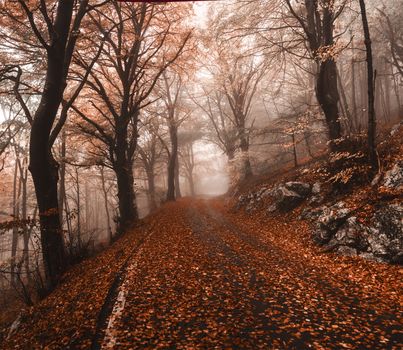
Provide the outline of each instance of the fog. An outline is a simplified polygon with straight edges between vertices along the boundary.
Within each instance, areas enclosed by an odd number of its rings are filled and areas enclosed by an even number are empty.
[[[37,218],[49,215],[56,224],[60,238],[49,254],[57,251],[69,261],[78,261],[106,247],[132,226],[167,202],[180,201],[182,197],[218,196],[228,193],[237,186],[261,175],[270,176],[280,169],[296,168],[336,149],[340,140],[366,139],[369,127],[367,61],[362,24],[358,2],[338,0],[330,4],[332,17],[328,38],[318,29],[314,41],[307,31],[316,29],[300,24],[312,15],[302,2],[275,0],[164,3],[165,5],[122,3],[95,8],[96,16],[83,16],[80,29],[69,27],[68,41],[75,50],[59,52],[69,64],[50,80],[49,67],[61,65],[54,55],[47,55],[53,37],[33,1],[29,4],[39,27],[33,27],[24,9],[12,2],[2,2],[0,9],[0,208],[0,283],[7,285],[19,278],[21,283],[41,283],[51,274],[42,258],[42,248],[47,236],[46,219],[41,224]],[[375,110],[379,132],[400,121],[403,114],[403,59],[401,51],[403,6],[400,0],[383,2],[366,1],[372,40],[373,62],[376,69]],[[324,23],[329,9],[317,4],[317,17]]]

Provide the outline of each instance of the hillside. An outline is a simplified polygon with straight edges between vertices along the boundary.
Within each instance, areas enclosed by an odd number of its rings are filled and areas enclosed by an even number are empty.
[[[369,167],[362,160],[363,155],[359,150],[355,152],[346,152],[333,162],[325,158],[314,160],[303,166],[274,174],[253,179],[244,183],[233,193],[230,201],[236,210],[242,209],[249,213],[256,212],[271,216],[284,216],[310,223],[311,239],[326,251],[335,251],[347,255],[357,255],[380,262],[402,264],[403,235],[403,209],[402,205],[403,191],[403,129],[402,124],[397,124],[392,130],[384,135],[379,147],[379,154],[381,161],[379,172],[371,182]]]
[[[376,262],[389,257],[367,252],[366,259],[354,255],[361,254],[359,248],[341,244],[330,249],[328,244],[314,242],[317,225],[308,220],[319,208],[332,207],[342,202],[346,205],[338,208],[341,213],[355,213],[347,218],[336,211],[320,210],[317,223],[331,225],[335,220],[321,221],[321,214],[339,220],[334,236],[355,217],[354,225],[370,225],[369,218],[377,214],[380,207],[401,205],[401,190],[388,188],[389,171],[401,160],[400,130],[382,150],[390,153],[383,164],[384,174],[376,185],[353,184],[348,190],[333,195],[323,182],[324,177],[319,171],[325,164],[320,160],[280,176],[257,180],[242,187],[235,197],[218,199],[183,199],[163,206],[103,252],[72,268],[55,291],[40,303],[23,311],[11,329],[6,326],[1,333],[1,349],[98,349],[190,348],[295,349],[313,348],[318,349],[362,348],[369,349],[399,349],[401,345],[399,317],[400,266]],[[282,191],[288,196],[304,189],[303,183],[316,183],[321,182],[320,191],[311,189],[304,200],[297,199],[298,204],[272,194],[283,185],[295,190]],[[333,254],[330,250],[346,255]]]

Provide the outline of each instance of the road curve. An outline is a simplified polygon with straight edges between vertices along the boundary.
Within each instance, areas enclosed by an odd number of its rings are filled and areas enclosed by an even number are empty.
[[[368,272],[367,268],[377,270],[377,264],[362,262],[352,259],[321,256],[309,247],[302,247],[298,224],[291,225],[280,218],[267,222],[234,215],[226,211],[219,202],[212,200],[182,200],[161,213],[158,229],[149,237],[129,263],[124,279],[117,292],[118,297],[103,331],[102,349],[395,349],[401,348],[401,314],[399,306],[399,291],[385,290],[384,285],[373,278],[382,275]]]

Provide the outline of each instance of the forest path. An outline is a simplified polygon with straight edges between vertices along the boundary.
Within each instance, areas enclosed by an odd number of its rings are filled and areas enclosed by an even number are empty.
[[[339,349],[399,349],[399,291],[383,280],[388,278],[388,268],[379,264],[363,262],[358,259],[342,258],[321,254],[300,238],[306,227],[301,223],[287,223],[283,218],[261,219],[227,211],[219,200],[193,200],[185,199],[168,205],[159,215],[160,224],[130,262],[111,315],[102,346],[105,349]]]

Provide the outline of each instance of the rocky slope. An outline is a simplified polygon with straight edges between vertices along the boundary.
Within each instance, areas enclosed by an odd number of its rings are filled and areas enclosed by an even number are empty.
[[[403,150],[401,141],[403,137],[403,127],[400,125],[393,128],[391,132],[380,145],[381,170],[370,184],[364,179],[366,168],[359,164],[353,155],[348,155],[348,169],[343,169],[336,175],[328,170],[331,164],[319,161],[287,174],[273,182],[269,179],[235,196],[235,210],[242,209],[249,213],[256,211],[264,211],[269,215],[280,213],[290,213],[299,219],[310,223],[312,241],[323,247],[323,251],[331,251],[350,256],[358,255],[367,259],[384,262],[403,264]],[[336,184],[335,179],[342,180]]]

